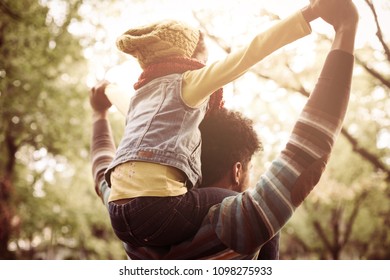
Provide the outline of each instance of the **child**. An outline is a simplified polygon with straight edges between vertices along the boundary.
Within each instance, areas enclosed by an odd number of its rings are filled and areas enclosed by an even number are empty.
[[[197,188],[201,180],[201,136],[198,127],[206,114],[222,106],[222,86],[237,78],[266,56],[279,48],[308,34],[311,30],[308,22],[313,19],[308,7],[275,25],[267,31],[256,36],[247,47],[230,54],[223,60],[204,66],[207,59],[207,53],[202,35],[198,30],[177,21],[166,21],[126,31],[117,41],[117,46],[120,50],[137,58],[143,72],[135,86],[136,92],[131,101],[127,115],[125,132],[118,148],[114,159],[106,171],[106,180],[112,189],[109,199],[109,210],[111,222],[116,235],[123,241],[135,246],[169,246],[191,237],[197,230],[210,207],[221,202],[224,198],[235,194],[235,192],[220,188]],[[246,172],[245,167],[239,165],[236,172]]]

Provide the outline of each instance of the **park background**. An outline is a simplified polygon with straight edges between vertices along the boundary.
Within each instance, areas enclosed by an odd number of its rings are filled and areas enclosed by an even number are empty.
[[[247,43],[255,34],[306,5],[309,1],[274,0],[211,1],[207,0],[118,0],[114,1],[86,0],[0,0],[0,259],[124,259],[125,255],[120,242],[114,237],[104,206],[94,192],[90,161],[91,113],[88,97],[89,88],[104,77],[132,91],[132,85],[141,71],[134,60],[118,52],[115,47],[115,39],[128,28],[167,18],[183,20],[204,30],[210,51],[210,61],[221,58],[230,51]],[[390,0],[355,0],[360,16],[351,100],[345,122],[327,169],[320,182],[282,231],[280,254],[281,259],[390,259],[390,49]],[[319,19],[312,24],[314,33],[286,47],[267,58],[238,80],[225,87],[226,106],[252,118],[265,150],[256,156],[251,176],[253,184],[286,143],[293,124],[315,83],[330,46],[334,30]],[[110,117],[116,140],[120,139],[125,118],[112,107]]]

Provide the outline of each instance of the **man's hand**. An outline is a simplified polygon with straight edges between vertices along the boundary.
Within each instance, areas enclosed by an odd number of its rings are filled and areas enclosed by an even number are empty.
[[[358,21],[358,13],[356,7],[352,1],[353,0],[310,0],[310,7],[314,15],[320,17],[327,22],[333,26],[336,32],[346,30],[356,30],[357,25]]]
[[[100,82],[90,90],[90,103],[93,110],[93,115],[92,117],[94,122],[102,119],[106,119],[107,117],[107,112],[108,110],[112,105],[105,94],[105,89],[109,83],[108,81],[104,81]]]
[[[96,85],[90,90],[90,102],[92,109],[96,112],[106,112],[112,105],[111,103],[105,94],[105,89],[109,83],[109,82],[104,80],[100,82]]]

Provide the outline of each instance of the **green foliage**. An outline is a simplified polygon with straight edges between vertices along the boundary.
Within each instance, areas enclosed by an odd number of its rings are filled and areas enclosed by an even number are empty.
[[[21,173],[22,177],[16,180],[20,185],[16,186],[19,194],[15,199],[14,204],[19,205],[18,218],[20,224],[17,238],[11,241],[11,247],[17,249],[18,258],[29,259],[39,258],[48,259],[117,259],[124,258],[123,249],[111,230],[106,210],[98,200],[92,187],[93,183],[85,174],[89,174],[89,166],[80,161],[77,167],[62,160],[57,165],[53,171],[48,165],[42,174],[35,174],[34,180],[30,171],[22,166],[17,169],[26,171]],[[22,178],[31,178],[33,183]]]
[[[112,259],[125,258],[123,249],[112,233],[106,211],[94,192],[89,161],[90,120],[87,100],[86,75],[88,66],[82,54],[81,39],[69,33],[69,25],[78,19],[78,9],[83,1],[31,1],[1,1],[0,20],[0,153],[0,179],[11,178],[12,184],[11,191],[1,198],[3,205],[8,205],[11,218],[8,228],[4,227],[2,231],[11,230],[8,248],[16,258],[25,259]]]
[[[386,194],[385,184],[372,184],[373,180],[380,183],[381,178],[367,178],[351,186],[338,183],[334,180],[324,179],[311,196],[297,212],[282,232],[281,255],[283,259],[389,259],[388,249],[390,245],[388,214],[390,210],[388,203],[389,198]]]

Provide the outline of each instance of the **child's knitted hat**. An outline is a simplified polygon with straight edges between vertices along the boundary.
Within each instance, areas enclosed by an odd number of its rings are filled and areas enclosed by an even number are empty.
[[[200,34],[199,30],[193,28],[181,22],[171,20],[167,20],[161,22],[129,30],[119,37],[116,42],[118,49],[137,58],[142,68],[143,68],[152,63],[167,57],[178,56],[189,58],[191,58],[197,45]]]

